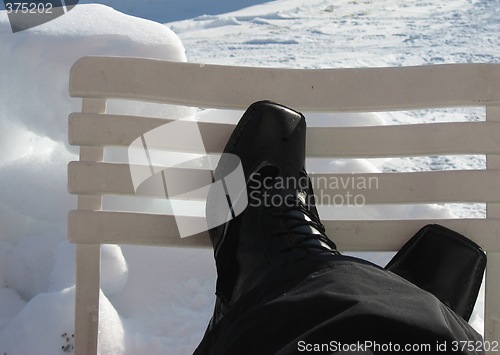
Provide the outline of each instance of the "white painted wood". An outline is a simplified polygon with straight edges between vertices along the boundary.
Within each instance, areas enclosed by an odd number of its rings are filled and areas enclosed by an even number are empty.
[[[78,194],[78,210],[70,212],[68,223],[68,239],[77,244],[76,354],[96,354],[98,341],[99,251],[101,243],[160,245],[187,247],[211,247],[207,233],[181,239],[173,216],[123,212],[101,211],[103,194],[134,194],[128,165],[103,163],[103,146],[128,146],[133,140],[170,121],[166,119],[105,114],[105,106],[107,98],[121,98],[178,104],[199,107],[244,109],[254,101],[270,99],[303,111],[382,111],[462,106],[487,106],[487,121],[368,127],[308,128],[307,157],[391,157],[433,155],[476,154],[487,155],[487,171],[438,171],[410,173],[366,174],[352,175],[363,179],[377,177],[377,187],[361,190],[368,203],[484,202],[488,204],[488,219],[476,219],[372,221],[324,221],[327,230],[341,250],[360,251],[398,250],[421,226],[430,223],[439,223],[460,232],[480,244],[488,253],[485,329],[486,339],[500,339],[500,277],[500,191],[498,187],[500,162],[500,64],[456,64],[419,67],[309,70],[234,67],[170,62],[156,60],[132,58],[88,57],[79,60],[71,70],[70,95],[84,98],[81,113],[71,113],[69,120],[69,143],[81,146],[80,162],[70,163],[68,180],[70,193]],[[220,153],[235,126],[224,124],[198,123],[207,152]],[[340,188],[326,192],[326,197],[344,193],[350,188]],[[165,197],[161,194],[140,189],[138,195]],[[318,174],[312,178],[338,178],[342,176]],[[194,174],[193,181],[202,182],[201,175]],[[163,148],[176,149],[169,141]]]
[[[426,107],[447,107],[456,105],[477,106],[500,101],[500,64],[469,64],[435,65],[419,67],[345,69],[316,69],[312,70],[240,67],[170,62],[151,59],[96,57],[86,57],[76,62],[71,70],[70,95],[78,97],[112,97],[167,102],[184,105],[191,105],[221,108],[243,108],[260,99],[270,99],[303,111],[354,111],[374,111],[392,109],[408,109]]]
[[[99,312],[100,268],[100,241],[93,244],[77,244],[76,251],[76,266],[75,305],[75,346],[74,351],[75,355],[92,355],[97,354],[98,342]],[[78,196],[78,210],[91,210],[93,211],[102,209],[102,200],[101,196],[91,196],[82,194]],[[85,98],[82,102],[82,112],[96,114],[104,113],[106,109],[106,99],[91,99]],[[88,160],[99,161],[103,158],[103,147],[80,147],[80,160],[84,161]]]
[[[497,123],[473,122],[446,123],[403,125],[397,125],[370,127],[323,128],[311,129],[307,137],[307,151],[309,156],[325,157],[360,158],[418,156],[437,155],[484,154],[488,153],[497,154],[499,141],[498,134],[500,127]]]
[[[91,244],[99,242],[106,244],[122,244],[153,245],[185,247],[211,247],[210,241],[207,233],[185,238],[180,238],[176,223],[174,216],[168,215],[127,212],[122,212],[104,211],[100,212],[90,211],[71,211],[69,215],[69,240],[74,243],[81,244]],[[194,220],[198,220],[202,217],[190,217]]]
[[[99,313],[100,251],[100,244],[86,244],[80,243],[76,245],[76,266],[75,311],[75,332],[74,355],[97,354],[98,342]]]
[[[488,251],[487,256],[488,258],[486,274],[485,295],[485,340],[492,342],[500,340],[500,278],[498,274],[500,267],[500,253],[496,250],[487,249]],[[486,108],[486,120],[490,122],[500,123],[500,106],[491,106]],[[489,219],[500,218],[500,203],[489,203],[487,206],[487,216]],[[491,170],[500,168],[500,156],[496,155],[487,155],[487,169]],[[497,244],[500,244],[500,236],[496,233]],[[492,354],[497,352],[489,351],[488,354]]]
[[[485,330],[484,334],[485,340],[490,342],[499,341],[500,337],[500,307],[499,303],[500,293],[500,283],[498,273],[500,269],[500,252],[496,251],[489,251],[487,254],[488,259],[487,264],[485,287]],[[496,354],[497,352],[490,351],[486,354]]]
[[[500,202],[500,189],[495,188],[500,180],[500,170],[459,170],[455,171],[439,171],[396,173],[372,173],[344,174],[310,173],[315,193],[319,204],[342,204],[335,196],[344,196],[348,193],[355,195],[362,195],[366,204],[410,203],[493,202]],[[156,175],[156,180],[147,186],[141,187],[135,192],[130,173],[131,166],[123,163],[115,163],[93,162],[71,162],[68,167],[69,185],[69,191],[74,194],[99,195],[140,195],[161,198],[166,198],[160,174]],[[207,170],[185,169],[175,169],[177,178],[187,180],[198,186],[204,186],[210,183],[210,175]],[[150,166],[132,165],[133,170],[140,169],[145,175],[150,174]],[[196,192],[191,195],[193,200],[204,200],[207,196]]]
[[[457,154],[498,154],[500,122],[452,122],[446,123],[361,127],[309,127],[307,134],[307,153],[309,157],[384,157]],[[168,120],[148,117],[138,117],[119,115],[92,115],[75,113],[70,116],[69,142],[74,145],[91,146],[95,145],[128,146],[138,137],[153,129],[172,121]],[[232,124],[224,124],[202,122],[198,124],[202,137],[206,138],[206,152],[215,153],[222,151],[234,127]]]
[[[107,244],[130,244],[195,247],[211,248],[208,233],[201,233],[197,235],[181,239],[177,230],[175,218],[169,215],[128,212],[102,211],[72,211],[69,216],[70,226],[69,240],[74,243],[85,244],[100,242]],[[436,222],[470,236],[487,250],[500,251],[500,247],[495,236],[500,232],[500,220],[474,219],[443,219],[439,220],[343,220],[327,220],[323,221],[328,233],[341,250],[358,251],[396,251],[425,224]],[[195,221],[202,217],[190,217]]]

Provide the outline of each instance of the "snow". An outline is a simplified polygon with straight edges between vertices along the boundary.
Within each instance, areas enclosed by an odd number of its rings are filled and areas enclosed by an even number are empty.
[[[247,0],[198,2],[193,0],[148,0],[137,2],[126,0],[102,0],[100,6],[84,0],[67,14],[38,27],[12,35],[6,12],[0,11],[0,60],[2,67],[0,86],[0,148],[0,180],[3,187],[0,191],[0,354],[56,354],[70,352],[73,343],[75,247],[66,241],[66,212],[75,207],[75,198],[66,193],[66,164],[77,158],[76,149],[67,145],[67,114],[79,110],[79,101],[68,97],[68,73],[74,61],[84,55],[124,55],[206,63],[303,68],[393,66],[466,62],[500,62],[498,39],[500,8],[497,0],[457,0],[445,2],[382,0],[309,0],[281,0],[271,1]],[[211,315],[214,300],[215,272],[211,251],[107,245],[102,247],[102,269],[100,327],[100,354],[191,354],[201,338]],[[308,167],[317,171],[328,168],[337,171],[413,171],[448,168],[457,169],[479,169],[484,167],[484,157],[466,156],[366,160],[310,161]],[[414,123],[425,121],[484,120],[482,109],[450,109],[357,115],[358,125]],[[484,216],[484,206],[478,205],[388,207],[384,209],[366,208],[355,213],[340,209],[334,212],[337,218],[357,218],[361,215],[423,218],[431,214],[447,217]],[[110,104],[110,111],[181,117],[189,116],[193,111],[162,105],[148,105],[116,100]],[[311,126],[327,121],[339,126],[353,124],[348,114],[329,116],[305,113]],[[236,121],[242,113],[237,111],[207,111],[197,114],[200,120]],[[109,208],[134,209],[160,208],[145,201],[137,206],[119,198],[104,201]],[[482,332],[482,301],[481,296],[471,322],[476,329]],[[383,265],[387,255],[362,254]],[[119,152],[108,151],[107,158],[122,159]]]
[[[301,2],[293,0],[281,1],[271,1],[261,5],[217,16],[205,16],[172,24],[173,30],[178,33],[187,49],[190,61],[212,63],[310,68],[333,67],[388,66],[403,66],[425,64],[463,62],[498,62],[498,29],[499,9],[497,1],[478,1],[458,0],[447,2],[429,2],[381,0],[373,1],[315,1]],[[222,30],[214,24],[221,24]],[[234,25],[224,25],[224,21]]]

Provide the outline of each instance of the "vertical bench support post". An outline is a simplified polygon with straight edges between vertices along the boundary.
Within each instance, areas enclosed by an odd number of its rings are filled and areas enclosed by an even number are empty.
[[[76,280],[75,331],[75,355],[90,355],[97,354],[98,342],[99,312],[100,268],[100,244],[94,245],[87,245],[77,244],[76,249]],[[102,210],[102,196],[94,196],[78,195],[78,210]],[[106,109],[106,99],[83,99],[82,108],[82,113],[104,113]],[[102,161],[103,157],[103,147],[82,147],[80,149],[80,161]]]
[[[497,310],[500,310],[500,278],[497,276],[500,269],[500,252],[487,252],[488,261],[487,264],[485,288],[485,312],[484,316],[485,322],[484,337],[487,342],[500,341],[500,315]],[[486,110],[486,121],[500,121],[500,106],[489,106]],[[500,155],[487,155],[487,169],[500,169]],[[487,218],[500,218],[500,204],[487,204]],[[500,132],[498,132],[499,141],[500,143]],[[494,352],[490,351],[486,353],[493,354]],[[497,239],[500,239],[497,233]]]

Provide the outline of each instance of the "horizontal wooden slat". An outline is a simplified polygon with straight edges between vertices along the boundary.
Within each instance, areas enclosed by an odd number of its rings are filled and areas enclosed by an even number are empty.
[[[339,205],[343,202],[351,205],[358,201],[368,204],[401,203],[492,202],[500,202],[500,191],[497,187],[500,180],[500,171],[484,170],[465,170],[463,171],[439,171],[400,173],[323,174],[310,174],[319,204],[328,204]],[[70,162],[69,167],[69,191],[74,194],[91,195],[138,195],[162,198],[168,197],[165,192],[161,174],[156,174],[153,180],[142,185],[135,193],[128,164],[85,162]],[[175,181],[182,181],[186,192],[195,189],[188,186],[199,188],[211,184],[210,174],[205,170],[175,169]],[[134,169],[141,169],[146,176],[150,171],[149,166],[135,166]],[[190,197],[196,200],[206,198],[201,194],[194,194]]]
[[[389,157],[431,155],[470,154],[498,154],[500,143],[500,122],[450,122],[444,123],[364,127],[310,127],[307,132],[307,155],[313,157]],[[75,113],[70,116],[69,131],[69,142],[74,145],[117,146],[127,146],[140,136],[171,121],[163,119],[114,115],[96,115]],[[221,153],[235,126],[230,124],[199,122],[193,129],[198,127],[203,138],[205,149],[208,153]],[[166,138],[161,143],[164,149],[176,149]],[[152,141],[150,147],[155,147]]]
[[[133,141],[151,131],[166,124],[173,122],[173,120],[149,117],[142,117],[122,115],[72,113],[69,117],[69,131],[68,137],[69,143],[73,145],[90,146],[129,146]],[[199,129],[204,142],[204,147],[207,152],[221,152],[235,126],[230,124],[199,122],[191,122],[187,121],[186,124],[194,125],[189,128],[194,130]],[[149,147],[175,150],[179,148],[172,142],[167,139],[159,141],[147,142]]]
[[[70,242],[85,244],[123,244],[146,245],[163,245],[183,247],[211,247],[207,232],[185,238],[180,238],[175,219],[172,215],[167,215],[124,212],[94,211],[70,211],[68,222],[68,238]],[[201,217],[191,217],[198,220]]]
[[[134,58],[84,57],[76,62],[71,69],[70,94],[75,97],[119,98],[147,100],[192,106],[222,108],[243,108],[260,99],[270,99],[301,110],[343,110],[352,111],[361,110],[378,111],[427,107],[447,107],[457,105],[486,105],[500,102],[500,64],[451,64],[414,67],[343,69],[289,69],[238,67],[171,62],[151,59]]]
[[[466,236],[480,245],[484,250],[491,251],[496,251],[500,250],[500,242],[499,238],[500,226],[500,220],[496,219],[440,219],[436,220],[426,219],[420,220],[388,220],[366,221],[324,221],[329,237],[337,243],[340,250],[365,251],[395,251],[400,249],[406,241],[412,237],[423,225],[437,223],[456,231]]]
[[[72,113],[69,115],[68,138],[69,144],[73,145],[92,146],[128,146],[137,138],[147,132],[172,121],[164,118],[144,117],[121,115],[102,114]]]
[[[212,247],[207,232],[185,238],[180,238],[174,217],[166,215],[102,211],[71,211],[69,215],[69,240],[74,243],[89,244],[124,244],[178,246],[189,247]],[[500,242],[498,238],[500,230],[500,220],[490,219],[443,219],[439,220],[402,220],[382,221],[378,220],[368,221],[324,221],[329,236],[338,246],[340,250],[359,251],[393,251],[397,250],[424,225],[431,223],[438,223],[463,234],[475,241],[488,251],[500,251]],[[197,219],[202,217],[191,217]]]
[[[487,121],[496,122],[500,121],[500,105],[496,106],[488,106],[486,109],[486,119]]]
[[[307,143],[307,151],[310,155],[320,157],[363,157],[367,158],[382,157],[397,157],[437,155],[484,154],[500,154],[500,122],[449,122],[447,123],[380,126],[372,127],[311,128],[308,130]]]
[[[330,204],[337,205],[342,202],[346,202],[350,205],[359,204],[388,204],[393,203],[397,204],[426,203],[448,203],[495,202],[500,201],[500,192],[497,187],[500,180],[500,171],[476,170],[458,170],[456,171],[437,171],[402,173],[334,174],[312,174],[313,181],[316,185],[315,192],[319,204]]]
[[[158,173],[152,176],[150,167],[143,165],[132,165],[119,163],[85,162],[75,161],[68,164],[68,189],[71,194],[92,195],[133,195],[163,198],[168,197],[168,193],[164,187],[164,178],[167,183],[174,181],[170,193],[172,195],[176,195],[209,185],[212,181],[211,170],[179,169],[169,169],[165,175]],[[131,175],[131,167],[138,176],[149,176],[148,180],[140,184],[136,192]],[[198,200],[206,197],[199,194],[193,193],[192,198]],[[155,166],[155,171],[158,171],[159,167]],[[183,186],[173,186],[180,184],[181,181]]]

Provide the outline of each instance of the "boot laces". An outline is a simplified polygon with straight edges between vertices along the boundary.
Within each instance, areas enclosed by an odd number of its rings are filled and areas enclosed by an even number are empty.
[[[318,249],[318,251],[332,251],[337,253],[337,249],[336,244],[326,235],[325,227],[321,222],[318,214],[314,205],[310,200],[314,198],[307,190],[301,190],[294,194],[287,195],[285,199],[285,208],[281,211],[270,214],[273,217],[285,219],[285,229],[270,233],[275,236],[287,234],[300,235],[302,238],[297,238],[295,243],[283,251],[286,251],[297,248],[306,249]],[[319,241],[321,243],[310,243],[311,240]]]

